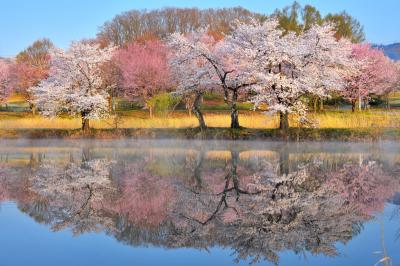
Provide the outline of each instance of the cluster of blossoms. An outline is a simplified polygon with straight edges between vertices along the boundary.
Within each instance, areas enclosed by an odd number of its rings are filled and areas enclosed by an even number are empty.
[[[33,96],[33,103],[40,108],[42,114],[48,116],[55,116],[61,112],[68,112],[73,115],[79,114],[85,122],[94,118],[96,119],[104,117],[108,111],[108,94],[103,84],[101,65],[111,59],[114,48],[108,48],[100,49],[99,45],[94,45],[82,42],[77,42],[72,44],[68,50],[53,49],[51,55],[49,78],[42,81],[37,86],[30,89]]]

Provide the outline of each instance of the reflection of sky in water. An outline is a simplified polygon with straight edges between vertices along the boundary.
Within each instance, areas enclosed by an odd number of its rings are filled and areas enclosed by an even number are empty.
[[[361,194],[366,200],[353,199],[364,212],[380,206],[367,204],[368,199],[381,200],[387,189],[379,187],[379,178],[373,185],[369,184],[375,173],[392,185],[397,183],[400,161],[398,157],[399,145],[392,143],[368,145],[358,144],[319,144],[295,145],[244,142],[217,144],[213,142],[195,143],[181,143],[168,142],[154,143],[116,142],[92,143],[87,148],[73,142],[60,142],[47,149],[42,142],[14,143],[0,145],[1,166],[10,165],[14,169],[24,169],[21,173],[32,175],[29,187],[39,194],[47,187],[49,180],[56,183],[59,189],[64,186],[79,187],[75,181],[60,182],[56,172],[39,171],[42,161],[61,172],[76,175],[82,170],[87,182],[92,184],[103,172],[102,166],[108,169],[106,164],[82,164],[85,160],[98,163],[97,159],[113,160],[118,169],[112,169],[113,177],[120,184],[124,182],[121,168],[134,162],[135,169],[130,169],[128,173],[152,180],[152,184],[143,183],[131,178],[127,184],[131,186],[164,186],[166,181],[173,183],[173,187],[182,190],[193,184],[193,189],[198,189],[196,182],[189,182],[198,173],[202,180],[202,185],[211,190],[195,190],[198,194],[216,193],[223,188],[224,182],[220,184],[213,179],[228,173],[237,173],[240,182],[249,182],[253,176],[263,176],[266,168],[269,172],[265,179],[277,179],[297,172],[299,168],[307,170],[306,182],[301,181],[294,191],[271,189],[278,203],[280,194],[292,195],[298,189],[307,188],[299,195],[309,195],[316,191],[316,177],[307,182],[309,176],[329,175],[332,171],[340,182],[327,183],[336,186],[352,181],[348,179],[352,175],[364,185],[368,185],[372,194],[383,193],[371,197]],[[33,219],[26,214],[36,212],[31,209],[28,213],[25,205],[29,200],[22,197],[8,199],[19,203],[7,201],[0,204],[0,250],[2,266],[25,265],[205,265],[232,265],[235,257],[229,243],[225,249],[218,247],[217,240],[212,242],[214,246],[199,250],[186,243],[186,248],[172,248],[154,247],[147,242],[135,247],[117,241],[113,232],[103,233],[108,230],[109,219],[98,233],[86,232],[73,237],[70,225],[52,232],[50,226]],[[323,255],[304,252],[296,254],[284,247],[277,250],[281,265],[375,265],[383,256],[377,252],[382,251],[381,232],[383,223],[385,246],[388,254],[393,260],[393,265],[400,265],[400,241],[395,239],[400,233],[400,207],[387,202],[385,212],[375,214],[376,218],[355,218],[363,221],[361,231],[344,244],[335,243],[340,256],[329,258]],[[186,191],[178,203],[176,211],[183,208],[200,208]],[[93,185],[94,195],[90,196],[95,210],[101,209],[96,201],[103,201],[96,189],[103,189]],[[247,202],[244,207],[254,208],[252,200],[254,195],[241,195],[239,201]],[[186,211],[182,214],[204,219],[210,216]],[[142,211],[142,215],[155,215],[138,209],[138,204],[128,204],[135,211]],[[157,216],[146,226],[154,226],[165,216]],[[282,223],[293,218],[289,211],[277,223]],[[220,220],[210,222],[213,226],[224,226],[224,215]],[[320,232],[321,237],[333,237],[336,233]],[[84,202],[88,194],[85,189],[85,195],[73,197]],[[133,220],[142,224],[144,220],[129,214]],[[65,166],[69,159],[73,161],[74,167],[69,168]],[[93,218],[102,220],[103,214],[96,213]],[[67,206],[70,208],[83,205],[79,202]],[[249,261],[240,260],[238,265],[248,265]],[[157,203],[158,197],[150,199],[149,204]],[[318,224],[320,230],[333,227]],[[336,187],[319,192],[339,191]],[[299,203],[296,208],[307,208],[306,204]],[[35,183],[37,178],[44,178],[44,181]],[[289,178],[283,180],[285,184],[292,182]],[[304,214],[313,215],[312,208]],[[262,188],[268,191],[269,185],[264,184]],[[234,226],[226,234],[235,232]],[[92,173],[90,167],[98,167]],[[47,189],[43,196],[51,194]],[[258,201],[266,205],[270,201]],[[339,225],[341,217],[335,217]],[[160,194],[165,199],[168,193]],[[352,194],[345,190],[346,197]],[[270,265],[267,261],[259,265]],[[159,211],[162,206],[153,207]],[[271,196],[269,191],[264,197]],[[236,205],[239,210],[244,206]],[[60,214],[56,212],[47,215]],[[300,243],[301,247],[308,245]]]
[[[102,233],[87,233],[76,237],[72,236],[69,230],[53,233],[45,226],[37,223],[17,210],[15,203],[7,203],[2,205],[0,212],[1,252],[2,266],[17,265],[57,265],[62,266],[73,265],[77,266],[98,265],[166,265],[183,266],[188,264],[201,266],[208,265],[232,265],[231,249],[210,248],[209,252],[196,250],[191,248],[179,249],[166,249],[154,247],[132,247],[122,244]],[[381,250],[380,234],[381,230],[381,223],[375,220],[364,224],[363,233],[355,237],[346,245],[338,245],[341,255],[334,258],[327,258],[323,256],[313,256],[309,254],[295,255],[290,252],[281,252],[281,265],[372,265],[381,258],[373,252]],[[394,261],[393,265],[400,265],[400,242],[395,240],[395,236],[400,228],[400,219],[391,219],[391,215],[397,206],[388,205],[383,215],[378,215],[384,223],[385,237],[388,253]],[[236,265],[249,265],[243,261]],[[261,261],[260,265],[270,265]]]

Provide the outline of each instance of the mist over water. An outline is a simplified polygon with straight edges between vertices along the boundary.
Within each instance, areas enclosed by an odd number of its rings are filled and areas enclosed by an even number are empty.
[[[400,264],[400,206],[400,144],[393,142],[362,143],[318,142],[293,143],[281,142],[260,142],[148,140],[1,140],[0,145],[0,235],[1,265],[187,265],[189,260],[191,265],[247,265],[251,262],[262,265],[373,265],[379,261]]]

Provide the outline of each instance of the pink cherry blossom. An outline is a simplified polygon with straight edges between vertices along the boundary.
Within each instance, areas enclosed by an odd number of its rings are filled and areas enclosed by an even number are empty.
[[[352,109],[354,112],[356,102],[360,100],[359,105],[361,108],[361,100],[368,100],[368,98],[371,94],[384,95],[394,90],[399,79],[399,74],[394,62],[384,55],[383,51],[372,47],[370,44],[355,44],[353,47],[352,55],[358,66],[359,70],[355,75],[353,74],[347,76],[347,85],[341,94],[352,103]]]
[[[120,49],[115,56],[115,60],[121,72],[122,79],[121,84],[124,89],[125,95],[131,98],[140,98],[145,102],[155,95],[170,88],[170,74],[167,60],[168,52],[167,48],[161,41],[155,40],[148,40],[143,43],[133,43],[124,48]]]

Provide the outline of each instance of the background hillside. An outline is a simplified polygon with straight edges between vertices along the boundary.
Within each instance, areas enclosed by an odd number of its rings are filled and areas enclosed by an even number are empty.
[[[394,60],[400,60],[400,43],[393,43],[395,44],[383,45],[378,45],[375,47],[382,48],[387,56]]]

